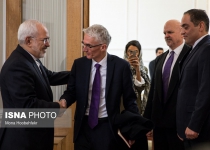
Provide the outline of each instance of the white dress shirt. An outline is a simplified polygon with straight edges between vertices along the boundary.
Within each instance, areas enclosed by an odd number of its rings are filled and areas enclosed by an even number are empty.
[[[176,62],[178,57],[182,50],[184,46],[184,41],[182,44],[173,50],[174,52],[174,57],[171,67],[169,81],[168,83],[170,83],[171,74],[173,70],[173,68]],[[170,48],[169,47],[169,52],[167,56],[166,57],[165,61],[162,68],[162,75],[164,70],[165,65],[171,54],[172,49]]]
[[[141,82],[137,80],[136,75],[134,78],[134,82],[135,86],[140,87],[144,84],[145,84],[145,80],[141,77],[139,78],[141,78]]]
[[[108,116],[106,107],[105,96],[106,82],[107,66],[107,53],[106,55],[100,62],[97,63],[100,64],[101,66],[100,68],[101,82],[100,98],[99,109],[98,118],[103,118]],[[90,75],[89,91],[88,96],[88,104],[85,115],[89,115],[90,103],[91,103],[92,91],[92,86],[96,70],[95,65],[97,62],[95,62],[92,58],[92,63]]]

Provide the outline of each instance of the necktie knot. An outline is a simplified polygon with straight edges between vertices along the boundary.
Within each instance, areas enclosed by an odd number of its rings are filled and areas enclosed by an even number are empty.
[[[95,63],[96,70],[100,69],[100,67],[101,65],[97,63],[96,65]]]
[[[173,57],[174,55],[174,51],[171,51],[170,53],[170,57]]]

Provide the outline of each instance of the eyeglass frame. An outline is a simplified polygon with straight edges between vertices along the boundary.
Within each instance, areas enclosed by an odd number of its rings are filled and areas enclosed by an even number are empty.
[[[81,43],[84,49],[84,47],[91,48],[89,49],[99,46],[104,44],[93,45],[87,44],[86,44],[82,41],[81,42]]]
[[[39,41],[43,41],[44,44],[48,43],[49,45],[50,41],[50,38],[48,37],[49,38],[45,38]],[[30,37],[36,39],[38,38],[35,37]]]

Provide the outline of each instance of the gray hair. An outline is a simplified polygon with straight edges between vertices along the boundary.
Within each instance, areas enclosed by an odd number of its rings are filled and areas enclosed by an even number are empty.
[[[21,44],[25,43],[26,36],[27,37],[36,37],[38,33],[37,26],[39,24],[41,24],[46,30],[47,32],[47,28],[43,25],[45,24],[43,24],[37,20],[28,20],[24,21],[19,27],[18,32],[18,40],[19,44]]]
[[[107,29],[101,25],[97,24],[96,24],[94,25],[93,25],[85,29],[83,29],[83,32],[91,37],[93,37],[97,39],[99,41],[107,44],[107,46],[108,46],[111,40],[111,37]]]

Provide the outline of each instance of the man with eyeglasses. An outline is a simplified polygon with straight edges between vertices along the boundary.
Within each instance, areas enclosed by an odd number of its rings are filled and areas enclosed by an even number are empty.
[[[111,40],[109,33],[106,28],[101,25],[93,25],[83,30],[84,34],[84,38],[82,42],[83,50],[86,54],[86,56],[75,60],[71,70],[70,78],[68,84],[67,89],[61,97],[61,100],[65,99],[67,102],[67,107],[76,102],[76,108],[74,120],[74,150],[118,150],[129,149],[125,143],[119,144],[120,137],[116,134],[118,128],[115,124],[115,116],[120,113],[120,108],[121,96],[123,99],[123,103],[126,110],[133,113],[138,114],[138,110],[136,102],[136,96],[133,89],[132,74],[130,70],[130,66],[128,62],[116,56],[107,53],[107,49]],[[147,141],[134,142],[134,140],[128,139],[130,146],[134,149],[136,144],[142,145],[137,149],[142,150],[147,150]]]
[[[60,85],[67,84],[69,77],[70,73],[69,71],[57,72],[53,72],[44,67],[39,59],[44,57],[48,47],[50,46],[49,39],[48,31],[46,27],[40,22],[36,20],[27,20],[20,25],[18,31],[18,41],[19,43],[17,47],[12,53],[3,65],[0,76],[1,92],[3,103],[3,109],[10,108],[14,110],[17,108],[25,108],[29,109],[32,108],[36,110],[43,108],[47,110],[50,108],[55,108],[58,114],[61,108],[66,108],[66,101],[53,102],[53,95],[51,90],[50,85]],[[34,126],[31,128],[0,128],[0,150],[21,150],[25,149],[30,150],[53,150],[54,130],[53,126],[54,120],[49,120],[52,124],[52,128],[37,128]],[[2,125],[5,119],[3,114]]]

